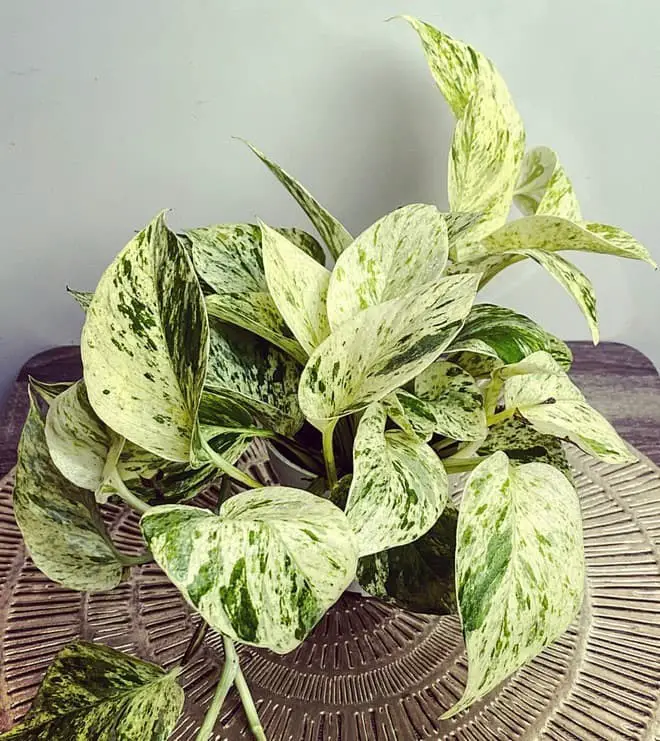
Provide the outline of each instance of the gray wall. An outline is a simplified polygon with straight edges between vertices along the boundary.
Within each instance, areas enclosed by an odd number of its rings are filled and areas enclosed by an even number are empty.
[[[493,57],[507,80],[525,120],[529,143],[555,147],[574,181],[586,218],[622,225],[646,243],[659,260],[657,174],[659,166],[660,7],[657,0],[331,0],[116,0],[107,3],[82,0],[0,2],[0,212],[3,236],[0,272],[0,394],[26,358],[52,345],[77,342],[82,315],[63,287],[93,288],[103,268],[130,237],[162,207],[173,207],[170,223],[176,227],[261,218],[276,223],[305,225],[304,216],[265,170],[232,135],[246,136],[298,176],[355,233],[398,204],[421,201],[446,205],[446,158],[453,121],[430,77],[413,33],[403,22],[382,23],[387,16],[404,12],[417,15],[472,43]],[[599,295],[603,338],[634,344],[660,365],[660,276],[641,264],[581,255],[576,261],[592,275]],[[493,284],[489,297],[526,312],[566,339],[587,339],[587,326],[569,298],[533,264],[510,269]]]

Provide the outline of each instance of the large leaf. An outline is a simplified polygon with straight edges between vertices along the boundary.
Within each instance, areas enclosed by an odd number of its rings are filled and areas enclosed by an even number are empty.
[[[179,669],[166,673],[159,667],[102,645],[78,642],[67,646],[59,652],[47,671],[31,708],[23,721],[8,733],[1,736],[4,741],[103,741],[166,741],[174,729],[183,706],[184,694],[176,679]]]
[[[458,365],[444,361],[436,361],[415,378],[414,386],[415,394],[433,414],[435,419],[434,431],[454,440],[471,441],[482,439],[486,434],[486,416],[484,411],[483,396],[474,378]]]
[[[123,564],[107,533],[93,495],[71,484],[59,471],[50,459],[45,434],[45,426],[35,401],[31,398],[28,416],[20,439],[13,500],[14,514],[26,545],[36,566],[51,579],[71,589],[94,592],[113,589],[122,579]]]
[[[468,681],[462,698],[444,717],[452,716],[489,691],[561,635],[576,615],[582,601],[584,577],[581,518],[576,492],[564,474],[541,462],[512,466],[504,452],[498,452],[479,465],[470,476],[464,490],[458,521],[456,561],[456,576],[460,611],[468,657]]]
[[[569,368],[572,361],[572,353],[565,343],[545,330],[532,320],[510,309],[490,304],[476,304],[472,309],[461,331],[447,350],[453,352],[473,352],[498,357],[506,364],[515,363],[536,351],[543,350],[551,354],[562,367]],[[475,341],[484,345],[475,344]]]
[[[581,214],[579,204],[571,183],[555,152],[549,148],[541,146],[528,151],[524,156],[514,197],[515,202],[522,213],[528,216],[536,214],[558,216],[576,222],[581,221]]]
[[[88,310],[82,336],[82,354],[85,380],[91,405],[102,420],[120,435],[159,456],[173,461],[186,461],[190,458],[192,437],[206,369],[208,346],[208,329],[203,297],[188,254],[176,237],[167,227],[161,214],[131,241],[103,274]]]
[[[364,408],[373,401],[378,401],[416,376],[438,356],[456,336],[473,303],[478,280],[474,274],[440,279],[428,284],[412,294],[366,309],[342,325],[312,354],[301,376],[299,394],[300,405],[306,417],[322,427],[330,420]]]
[[[360,558],[358,565],[357,578],[360,586],[371,595],[415,612],[442,615],[456,613],[457,607],[454,572],[455,562],[456,529],[458,513],[453,506],[447,505],[439,518],[430,530],[414,542]]]
[[[439,458],[429,446],[400,432],[385,432],[387,416],[382,404],[374,403],[367,408],[360,421],[354,444],[354,471],[346,508],[346,515],[357,537],[359,555],[364,556],[392,547],[412,542],[429,530],[440,515],[448,502],[448,482],[445,470]]]
[[[504,378],[504,392],[505,408],[515,409],[540,432],[569,440],[593,456],[610,463],[622,463],[636,461],[635,457],[605,418],[587,404],[580,391],[548,354],[539,352],[516,365],[504,367],[499,372]]]
[[[263,153],[247,142],[246,143],[250,148],[282,184],[302,208],[326,244],[332,256],[336,259],[354,239],[341,223],[328,212],[303,186]]]
[[[440,277],[444,271],[448,255],[448,234],[446,219],[433,205],[413,204],[399,209],[382,218],[356,238],[338,259],[330,279],[327,310],[331,327],[335,330],[345,321],[364,309],[404,295]]]
[[[157,562],[190,603],[214,629],[244,643],[266,647],[279,653],[287,653],[301,643],[327,610],[339,597],[354,577],[357,563],[355,539],[344,513],[329,501],[300,490],[283,487],[267,487],[237,495],[224,502],[218,515],[196,508],[171,505],[151,509],[141,520],[143,534]]]
[[[237,327],[210,319],[210,348],[205,388],[218,396],[222,396],[237,402],[250,412],[268,428],[286,434],[294,434],[304,422],[297,398],[300,366],[290,357],[261,339]]]
[[[296,338],[305,351],[310,354],[330,333],[326,306],[330,272],[299,249],[285,237],[266,225],[261,223],[262,232],[264,267],[269,290],[275,304]]]

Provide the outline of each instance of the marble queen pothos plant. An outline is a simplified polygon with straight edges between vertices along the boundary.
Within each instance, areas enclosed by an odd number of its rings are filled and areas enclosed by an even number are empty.
[[[31,407],[21,438],[14,496],[14,512],[33,560],[48,577],[74,590],[101,591],[116,588],[132,565],[154,560],[206,624],[224,636],[226,664],[198,739],[208,738],[229,688],[235,683],[256,738],[266,738],[237,659],[236,642],[285,653],[299,645],[354,579],[372,596],[421,612],[460,615],[469,663],[467,685],[446,718],[481,698],[563,632],[581,607],[584,573],[580,510],[562,440],[606,462],[625,464],[635,458],[603,416],[590,407],[567,374],[572,358],[567,346],[530,319],[504,307],[475,302],[479,290],[510,264],[532,258],[573,296],[598,341],[596,300],[590,280],[561,253],[570,249],[652,261],[646,249],[622,229],[583,220],[570,180],[550,148],[526,149],[523,125],[505,84],[490,61],[476,50],[413,18],[406,18],[419,37],[434,79],[457,119],[449,161],[449,212],[419,203],[398,208],[354,238],[306,189],[260,151],[254,151],[306,212],[335,263],[330,271],[318,241],[301,230],[229,223],[173,234],[161,214],[131,240],[106,271],[93,294],[76,294],[87,313],[82,336],[83,379],[71,384],[31,386]],[[181,711],[184,693],[176,679],[201,637],[199,630],[180,665],[168,671],[98,644],[78,643],[63,648],[49,668],[31,711],[4,739],[167,739]],[[262,437],[318,476],[309,490],[261,485],[235,465],[254,438]],[[109,498],[137,509],[147,551],[142,558],[118,553],[103,525],[102,508]],[[194,498],[221,476],[224,482],[216,509],[200,507]],[[459,500],[450,499],[448,474],[469,473]],[[507,221],[513,201],[523,217]]]

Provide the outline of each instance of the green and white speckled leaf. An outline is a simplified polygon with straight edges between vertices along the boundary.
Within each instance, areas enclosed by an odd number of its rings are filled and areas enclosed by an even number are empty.
[[[24,720],[1,738],[5,741],[122,741],[166,741],[174,729],[183,707],[185,693],[176,681],[178,670],[166,673],[159,667],[102,645],[83,642],[68,644],[59,652],[46,672],[36,697]]]
[[[457,613],[457,607],[454,572],[455,560],[456,530],[458,511],[449,503],[432,528],[414,542],[360,558],[358,564],[357,579],[361,587],[370,595],[417,613],[443,615]]]
[[[162,213],[128,244],[103,274],[87,313],[81,344],[85,380],[91,405],[99,417],[121,436],[163,458],[184,462],[190,459],[192,437],[206,369],[208,346],[208,328],[203,296],[187,251],[165,224]]]
[[[512,467],[505,453],[499,451],[479,465],[471,474],[465,487],[458,519],[456,562],[456,576],[460,611],[468,658],[468,680],[463,696],[443,717],[451,717],[487,693],[561,635],[575,617],[582,603],[584,576],[581,517],[577,494],[568,479],[553,467],[538,462]]]
[[[299,392],[300,406],[308,420],[323,427],[330,420],[364,408],[373,401],[378,401],[413,378],[438,357],[458,333],[473,303],[478,280],[474,274],[441,279],[403,297],[366,309],[342,325],[312,354],[301,376]]]
[[[456,364],[444,361],[436,361],[415,378],[414,385],[415,395],[435,417],[434,431],[454,440],[471,441],[482,439],[486,434],[486,416],[484,411],[483,396],[476,382],[472,376]]]
[[[576,222],[582,221],[579,204],[571,183],[555,152],[547,147],[541,146],[528,151],[524,156],[514,196],[514,201],[522,213],[527,216],[536,214],[558,216]]]
[[[277,308],[303,349],[310,354],[330,333],[327,311],[327,296],[331,273],[299,249],[285,237],[261,222],[264,266],[269,291]]]
[[[304,366],[308,356],[294,336],[278,310],[270,294],[266,292],[250,292],[242,294],[235,293],[217,294],[207,296],[206,301],[208,315],[222,321],[236,325],[261,337],[283,350]]]
[[[447,475],[441,461],[429,446],[400,432],[385,432],[387,417],[383,404],[375,403],[367,408],[360,421],[354,443],[354,469],[346,509],[346,515],[357,536],[359,556],[364,556],[389,548],[412,542],[429,530],[441,514],[449,500]]]
[[[245,142],[250,148],[280,182],[298,203],[305,212],[327,246],[332,256],[336,259],[354,239],[341,223],[328,212],[304,187],[262,152],[257,149],[248,142]]]
[[[261,339],[237,327],[219,322],[210,318],[210,346],[205,389],[216,395],[231,399],[244,407],[268,428],[284,434],[293,434],[302,426],[303,418],[298,402],[298,384],[300,376],[300,365],[285,353]]]
[[[93,292],[81,291],[74,290],[68,287],[67,286],[67,291],[74,299],[85,312],[87,311],[91,302],[93,298],[94,294]]]
[[[237,495],[224,502],[218,515],[202,509],[173,505],[151,509],[141,520],[143,534],[157,562],[188,601],[214,629],[240,642],[268,648],[279,653],[287,653],[298,646],[354,578],[357,562],[355,539],[344,513],[332,503],[305,491],[283,487],[266,487]]]
[[[30,376],[28,380],[29,390],[37,397],[44,401],[48,407],[55,398],[73,385],[73,382],[60,382],[50,383],[40,381]]]
[[[29,552],[36,566],[50,579],[70,589],[94,592],[113,589],[122,579],[123,564],[108,535],[92,494],[77,487],[64,478],[50,458],[45,433],[45,425],[35,401],[31,396],[29,413],[20,439],[13,500],[14,514]]]
[[[506,364],[516,363],[536,351],[543,350],[551,354],[567,370],[572,362],[572,353],[565,343],[544,329],[531,319],[510,309],[490,304],[476,304],[472,309],[460,333],[448,348],[448,352],[471,352],[498,357]]]
[[[398,209],[382,218],[357,237],[338,259],[331,276],[327,302],[327,313],[333,330],[362,310],[405,295],[429,282],[436,280],[442,275],[448,259],[448,232],[445,218],[433,205],[413,204]]]
[[[444,213],[443,215],[447,224],[449,251],[450,256],[454,259],[454,253],[456,245],[469,241],[476,238],[476,231],[484,214],[458,213],[454,212],[452,213]]]
[[[424,442],[428,442],[434,433],[436,422],[435,415],[428,405],[413,394],[403,389],[398,389],[384,398],[381,402],[389,418],[405,432],[408,436],[415,437]]]
[[[504,379],[504,392],[505,408],[515,409],[540,432],[569,440],[591,455],[609,463],[623,463],[635,461],[635,457],[607,420],[587,404],[581,392],[547,353],[538,352],[520,363],[500,369],[499,373]]]

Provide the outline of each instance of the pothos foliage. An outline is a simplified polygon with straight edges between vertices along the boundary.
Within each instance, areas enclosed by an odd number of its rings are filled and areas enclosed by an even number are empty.
[[[232,646],[232,640],[286,653],[300,644],[354,578],[374,597],[427,613],[459,613],[470,663],[466,691],[447,717],[471,705],[559,636],[580,609],[584,572],[579,505],[564,450],[565,441],[602,460],[622,464],[635,459],[616,432],[587,402],[567,374],[572,360],[568,346],[527,317],[507,308],[476,302],[478,290],[511,264],[530,258],[546,269],[576,300],[596,341],[598,328],[594,287],[561,252],[585,251],[653,262],[646,249],[622,229],[584,220],[569,177],[553,151],[542,146],[525,152],[525,130],[507,87],[489,58],[418,19],[406,18],[419,38],[433,77],[457,121],[449,159],[449,211],[413,203],[384,216],[355,237],[293,177],[259,150],[252,150],[298,202],[323,240],[334,266],[328,269],[322,246],[305,231],[258,224],[216,224],[174,234],[161,213],[125,246],[92,292],[72,292],[87,314],[82,336],[84,378],[73,384],[33,384],[30,412],[21,437],[14,501],[15,515],[35,563],[46,575],[70,589],[97,591],[115,588],[132,563],[153,557],[193,609]],[[2,738],[167,739],[181,707],[182,693],[172,674],[100,646],[77,644],[58,654],[25,721]],[[263,488],[235,465],[254,437],[268,438],[312,471],[327,471],[308,492],[283,486]],[[112,497],[141,511],[141,530],[150,553],[137,558],[119,554],[103,524],[101,507]],[[195,496],[222,474],[249,489],[226,499],[213,511],[196,506]],[[449,498],[448,474],[470,473],[458,503]],[[264,738],[243,682],[236,680],[255,736]],[[220,693],[238,676],[230,662]],[[514,202],[523,217],[507,220]]]

